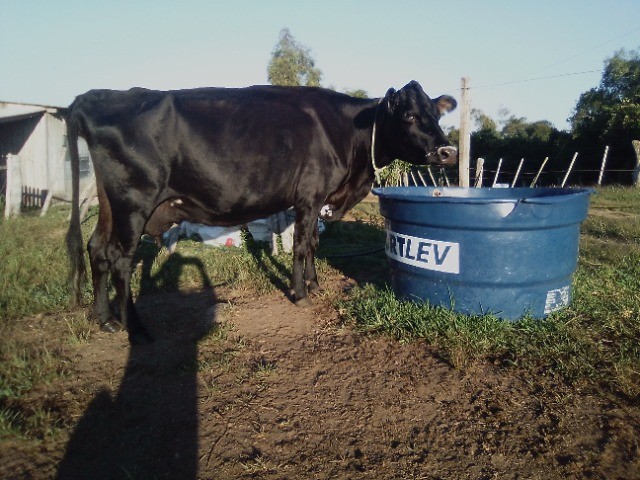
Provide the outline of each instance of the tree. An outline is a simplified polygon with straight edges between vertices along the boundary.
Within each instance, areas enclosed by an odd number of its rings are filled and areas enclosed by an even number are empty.
[[[358,98],[368,98],[368,94],[365,90],[361,89],[355,89],[353,90],[346,90],[344,93],[350,96]]]
[[[580,96],[571,118],[572,132],[578,150],[602,152],[606,145],[610,146],[608,165],[615,169],[629,169],[633,167],[634,156],[631,141],[640,138],[640,54],[636,51],[626,51],[622,49],[606,60],[600,85],[585,92]],[[591,167],[597,168],[598,158],[595,158]],[[616,178],[620,181],[628,181],[628,178]]]
[[[638,52],[632,51],[627,52],[623,49],[615,53],[612,58],[606,60],[602,78],[599,87],[584,93],[580,96],[571,120],[573,132],[579,134],[585,130],[595,131],[604,138],[617,130],[633,130],[637,132],[640,128],[640,56]]]
[[[545,120],[541,120],[528,124],[526,130],[527,136],[532,140],[540,142],[549,142],[554,134],[555,129],[549,121]]]
[[[500,159],[503,159],[500,181],[511,181],[510,175],[514,174],[521,158],[525,158],[535,166],[546,157],[551,157],[552,161],[560,149],[558,145],[561,132],[555,129],[551,123],[545,120],[533,122],[528,122],[526,118],[513,115],[508,109],[500,108],[497,121],[478,109],[473,109],[471,113],[476,129],[471,135],[471,158],[485,158],[484,168],[488,173],[495,170]],[[541,181],[551,183],[556,179],[542,177]],[[521,172],[521,179],[526,175]]]
[[[320,82],[322,75],[321,70],[317,68],[308,48],[296,41],[291,34],[288,28],[283,28],[280,33],[278,42],[273,50],[271,59],[268,65],[268,80],[272,85],[295,86],[320,86]]]
[[[478,131],[495,134],[497,134],[497,125],[495,121],[481,110],[476,108],[471,110],[471,116],[475,124]]]
[[[525,117],[517,117],[512,115],[507,119],[505,120],[504,125],[502,129],[502,135],[506,138],[528,138],[527,130],[529,125]]]

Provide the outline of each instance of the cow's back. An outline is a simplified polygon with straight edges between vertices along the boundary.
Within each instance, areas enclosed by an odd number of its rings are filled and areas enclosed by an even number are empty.
[[[263,217],[304,201],[312,202],[342,187],[346,177],[353,168],[352,157],[358,134],[354,117],[367,101],[319,88],[258,86],[240,89],[208,88],[170,91],[156,91],[138,88],[126,91],[92,90],[77,98],[71,109],[82,121],[81,135],[88,141],[96,171],[111,198],[117,202],[121,184],[130,186],[127,196],[133,195],[132,186],[157,204],[169,198],[186,197],[204,209],[197,214],[202,223],[225,223]]]

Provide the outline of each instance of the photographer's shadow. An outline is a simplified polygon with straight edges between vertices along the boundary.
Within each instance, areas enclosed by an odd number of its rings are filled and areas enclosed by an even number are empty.
[[[106,387],[99,392],[90,404],[75,428],[57,472],[57,479],[129,479],[133,478],[158,479],[196,479],[198,471],[198,428],[197,389],[198,341],[215,329],[215,297],[203,265],[198,259],[184,257],[176,252],[166,260],[158,273],[151,277],[152,258],[143,258],[141,291],[136,304],[142,319],[155,339],[154,344],[143,346],[131,346],[121,385],[115,395]],[[177,290],[179,278],[185,267],[191,265],[196,267],[201,274],[203,289],[184,293]]]

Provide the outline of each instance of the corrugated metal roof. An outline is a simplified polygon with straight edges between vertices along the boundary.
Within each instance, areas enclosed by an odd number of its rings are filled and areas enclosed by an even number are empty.
[[[43,113],[47,111],[44,107],[10,104],[0,104],[0,122],[4,123],[5,122],[15,121],[23,119],[30,118]]]
[[[6,122],[10,122],[34,117],[45,112],[55,113],[61,108],[42,105],[0,101],[0,123]]]

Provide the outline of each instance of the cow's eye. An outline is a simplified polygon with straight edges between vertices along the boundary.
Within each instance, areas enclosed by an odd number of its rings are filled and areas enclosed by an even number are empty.
[[[408,122],[412,123],[416,123],[417,122],[417,118],[414,114],[408,113],[406,114],[405,115],[405,120]]]

